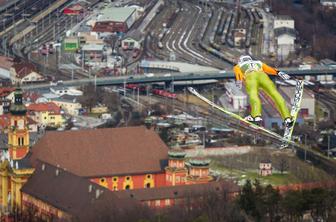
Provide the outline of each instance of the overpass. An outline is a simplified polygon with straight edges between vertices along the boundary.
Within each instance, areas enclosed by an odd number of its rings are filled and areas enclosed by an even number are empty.
[[[140,84],[163,82],[170,83],[170,82],[183,81],[206,80],[217,79],[215,80],[228,79],[233,79],[236,77],[232,71],[210,71],[208,72],[194,72],[172,73],[155,74],[154,76],[150,77],[143,75],[119,76],[105,77],[85,79],[71,80],[62,82],[62,85],[67,86],[79,86],[87,84],[91,82],[99,86],[118,85],[131,83]],[[280,69],[292,76],[299,77],[306,76],[331,75],[336,76],[336,69],[328,69],[326,68],[306,70],[301,70],[290,68],[285,69]],[[28,84],[22,86],[22,89],[38,89],[47,88],[51,87],[50,84]]]

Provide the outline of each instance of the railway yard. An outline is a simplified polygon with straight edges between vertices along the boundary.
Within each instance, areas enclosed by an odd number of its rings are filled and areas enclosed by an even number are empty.
[[[22,0],[2,11],[0,18],[1,54],[32,63],[45,78],[45,83],[53,85],[68,80],[80,81],[92,78],[125,76],[130,80],[139,75],[154,77],[159,73],[164,77],[171,77],[171,73],[177,73],[182,69],[169,64],[184,63],[195,67],[189,75],[193,75],[201,67],[224,73],[232,68],[240,54],[250,54],[255,58],[272,64],[276,62],[273,56],[274,50],[269,32],[272,14],[265,9],[263,3],[258,1],[238,4],[229,2],[203,1],[151,0],[117,1],[113,2],[93,0],[87,1],[57,0]],[[257,131],[211,108],[188,103],[180,97],[185,93],[185,87],[196,82],[175,84],[173,77],[171,81],[160,84],[124,84],[113,88],[114,92],[132,97],[133,104],[143,103],[142,107],[147,107],[150,99],[173,109],[207,119],[211,126],[233,128],[242,135],[248,137],[256,144],[261,141],[267,144],[277,145],[281,144],[281,140],[261,131]],[[332,89],[328,87],[323,91],[311,87],[307,91],[312,94],[317,93],[316,100],[327,113],[323,120],[335,121],[336,94],[327,92]],[[120,31],[123,27],[113,27],[118,31],[94,31],[108,26],[102,18],[105,11],[126,8],[135,14],[125,15],[124,21],[127,31]],[[304,152],[305,158],[329,168],[329,162],[325,162],[322,155],[300,144],[292,145],[300,155]],[[273,103],[265,94],[261,93],[265,113],[270,119],[280,117],[272,114],[277,113]],[[151,63],[152,61],[161,62],[162,66],[152,67],[140,67],[142,63]],[[122,115],[127,117],[121,120],[126,124],[131,112],[126,109]],[[218,96],[226,95],[228,90],[224,87]],[[73,41],[72,49],[68,49],[66,41]],[[216,85],[225,84],[226,81],[219,80]],[[199,91],[208,88],[199,84]]]

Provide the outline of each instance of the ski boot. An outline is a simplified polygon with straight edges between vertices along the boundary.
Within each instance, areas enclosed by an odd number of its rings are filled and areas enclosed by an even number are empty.
[[[261,126],[262,121],[263,121],[262,117],[258,116],[257,115],[254,119],[254,123],[259,126]]]
[[[293,118],[289,117],[285,118],[285,119],[283,123],[286,128],[289,128],[293,126],[294,125],[294,121]]]
[[[254,117],[253,117],[250,115],[249,115],[244,118],[244,119],[256,125],[260,126],[262,121],[262,118],[260,116]]]

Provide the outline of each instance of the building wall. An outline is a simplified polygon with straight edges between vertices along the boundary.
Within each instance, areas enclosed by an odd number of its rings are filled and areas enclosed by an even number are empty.
[[[79,114],[79,109],[83,108],[81,107],[83,106],[79,103],[69,102],[53,100],[51,101],[53,102],[67,113],[74,116]]]
[[[275,19],[274,22],[274,29],[282,27],[286,27],[294,29],[295,27],[295,25],[294,20],[290,19],[289,20]]]
[[[42,217],[46,219],[49,217],[49,218],[53,216],[55,218],[62,218],[67,219],[72,218],[68,214],[48,204],[29,195],[24,193],[22,193],[22,206],[23,210],[26,210],[30,208],[34,208],[38,210],[38,214],[42,216]]]
[[[45,80],[43,76],[35,72],[33,72],[29,74],[28,75],[21,79],[21,83],[34,82],[43,81]]]
[[[294,45],[278,45],[277,51],[278,57],[278,59],[282,60],[286,59],[289,54],[289,53],[294,51]]]
[[[45,112],[33,112],[36,114],[30,117],[40,125],[47,126],[53,126],[57,127],[63,124],[64,123],[64,119],[62,115],[60,114],[54,114],[48,111],[43,111]]]
[[[130,38],[127,38],[121,41],[122,47],[125,50],[129,49],[131,50],[136,48],[137,49],[141,48],[140,47],[140,46],[139,42],[136,41]]]
[[[128,186],[128,189],[133,189],[148,188],[165,186],[166,184],[165,177],[165,173],[159,173],[155,174],[151,174],[133,175],[113,176],[111,177],[106,177],[94,178],[90,181],[94,182],[111,190],[125,190]]]
[[[278,36],[277,40],[277,44],[280,45],[293,45],[294,48],[294,42],[295,38],[289,35],[285,34]]]
[[[92,51],[83,51],[84,57],[84,61],[87,62],[102,62],[103,58],[103,51],[94,51],[90,50]]]
[[[121,22],[105,21],[101,22],[97,21],[93,29],[96,32],[123,32],[123,33],[127,32],[128,28],[127,29],[127,24],[123,22]]]

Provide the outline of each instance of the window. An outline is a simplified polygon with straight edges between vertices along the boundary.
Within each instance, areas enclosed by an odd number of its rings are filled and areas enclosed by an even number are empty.
[[[151,175],[149,173],[147,176],[148,179],[151,179]]]
[[[130,180],[130,177],[128,176],[127,175],[126,180]]]
[[[160,200],[156,200],[155,202],[155,206],[159,207],[160,205]]]
[[[168,206],[170,206],[170,199],[166,199],[165,201],[165,205]]]
[[[113,177],[113,181],[116,182],[117,182],[118,178],[117,177]]]
[[[105,183],[106,181],[106,179],[105,178],[101,178],[100,181],[101,183]]]
[[[19,137],[18,140],[18,145],[20,146],[24,145],[24,138],[23,137]]]

